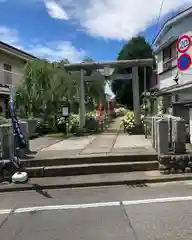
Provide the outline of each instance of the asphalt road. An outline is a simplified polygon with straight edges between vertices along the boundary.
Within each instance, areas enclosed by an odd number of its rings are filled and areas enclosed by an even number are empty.
[[[133,240],[188,240],[192,239],[192,182],[179,182],[181,183],[154,184],[139,186],[119,186],[60,190],[40,191],[36,192],[32,191],[9,193],[0,193],[0,239],[5,240],[77,240],[109,240],[122,240],[126,239]]]

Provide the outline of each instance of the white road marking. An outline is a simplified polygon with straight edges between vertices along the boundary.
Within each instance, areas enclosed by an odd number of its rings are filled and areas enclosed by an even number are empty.
[[[36,211],[53,210],[61,210],[74,209],[91,208],[105,207],[120,206],[120,202],[101,202],[99,203],[92,203],[86,204],[68,205],[59,205],[45,206],[33,207],[23,208],[19,208],[14,211],[14,213],[18,213],[29,212]]]
[[[123,205],[136,205],[143,204],[158,203],[176,202],[183,201],[192,201],[192,196],[187,196],[185,197],[177,197],[161,198],[149,199],[139,200],[123,201],[122,202]]]
[[[65,205],[56,205],[40,206],[28,207],[22,208],[18,208],[14,210],[14,212],[13,209],[4,209],[0,210],[0,214],[8,214],[12,212],[15,213],[22,213],[38,211],[42,211],[59,210],[81,209],[91,208],[108,207],[120,206],[122,204],[126,206],[133,205],[149,204],[154,203],[162,203],[175,202],[188,201],[192,201],[192,196],[185,196],[183,197],[177,197],[159,198],[149,199],[137,200],[123,201],[109,202],[89,203],[85,204]]]
[[[3,209],[1,210],[0,211],[0,215],[3,214],[10,214],[12,210],[13,209]]]

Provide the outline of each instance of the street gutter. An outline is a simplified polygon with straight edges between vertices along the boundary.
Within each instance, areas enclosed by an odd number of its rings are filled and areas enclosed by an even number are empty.
[[[59,177],[59,180],[57,184],[57,177],[47,178],[35,178],[29,179],[29,182],[25,184],[1,184],[0,187],[0,193],[5,192],[26,191],[34,190],[53,189],[78,188],[87,187],[111,186],[118,185],[139,185],[152,183],[156,183],[182,181],[192,180],[192,173],[188,173],[184,174],[174,174],[155,176],[142,177],[126,179],[117,179],[115,180],[107,179],[107,177],[101,181],[89,181],[78,181],[76,182],[72,181],[67,177]],[[112,173],[111,176],[113,175]]]

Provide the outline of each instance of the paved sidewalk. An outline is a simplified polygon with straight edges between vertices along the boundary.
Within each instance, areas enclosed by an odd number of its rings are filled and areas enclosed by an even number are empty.
[[[122,117],[118,117],[114,119],[113,119],[111,123],[110,122],[106,131],[109,132],[119,132],[120,130],[120,125]]]
[[[126,133],[119,133],[120,128],[120,124],[122,117],[118,117],[111,122],[108,127],[108,131],[102,134],[96,135],[77,137],[71,137],[67,139],[58,138],[54,137],[41,137],[30,141],[30,151],[39,153],[33,155],[36,157],[41,156],[42,159],[43,155],[46,158],[54,157],[63,155],[64,156],[70,156],[87,155],[94,154],[98,155],[121,153],[127,154],[140,153],[140,154],[145,153],[156,153],[152,147],[150,140],[144,138],[144,135],[129,135]]]
[[[53,139],[53,144],[46,146],[41,145],[40,149],[37,154],[33,155],[33,157],[38,158],[48,158],[67,157],[93,155],[106,155],[125,154],[127,155],[132,154],[155,154],[155,150],[151,146],[151,140],[145,139],[143,135],[135,135],[121,134],[103,133],[105,134],[80,137],[72,137],[68,139],[63,140],[59,139]],[[32,147],[31,149],[33,152],[34,150]]]
[[[40,151],[42,149],[51,145],[59,142],[63,140],[63,138],[55,137],[41,136],[43,137],[40,137],[30,140],[30,150],[33,151]]]
[[[102,134],[93,139],[80,153],[81,154],[85,154],[102,153],[109,153],[111,152],[114,145],[118,136],[119,135],[111,134]]]

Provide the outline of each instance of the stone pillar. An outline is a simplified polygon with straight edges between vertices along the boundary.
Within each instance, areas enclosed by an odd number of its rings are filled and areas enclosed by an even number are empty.
[[[138,67],[133,67],[132,70],[132,82],[133,98],[134,115],[135,121],[135,125],[138,126],[140,125],[140,104],[139,87],[139,80],[138,71]]]
[[[157,121],[157,149],[158,155],[167,155],[169,152],[168,134],[168,121],[165,119],[161,119]]]
[[[0,130],[1,142],[2,154],[2,158],[5,159],[13,159],[14,155],[14,139],[12,125],[10,124],[4,124],[0,125]]]
[[[28,128],[29,138],[33,136],[34,136],[37,124],[37,120],[35,119],[23,119],[21,120],[28,123]]]
[[[182,154],[186,152],[186,133],[185,120],[181,119],[174,119],[172,123],[172,135],[173,149],[174,153],[180,153]]]
[[[30,151],[29,140],[29,130],[28,123],[24,121],[19,121],[21,131],[23,134],[25,138],[27,145],[25,151],[27,153],[31,152]]]
[[[152,124],[151,129],[152,143],[152,147],[155,148],[155,123],[154,125],[155,121],[155,117],[152,117]]]
[[[80,71],[80,128],[82,129],[84,127],[85,123],[85,116],[86,112],[85,111],[85,97],[84,82],[84,71],[82,68]]]
[[[160,117],[152,117],[152,131],[151,129],[152,133],[152,143],[153,149],[154,147],[157,151],[157,120],[160,120]]]

